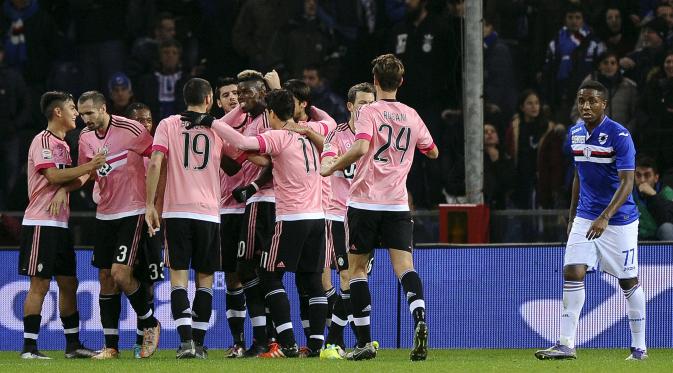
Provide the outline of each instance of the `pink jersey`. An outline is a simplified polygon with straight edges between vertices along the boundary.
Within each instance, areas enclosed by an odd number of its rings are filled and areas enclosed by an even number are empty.
[[[249,125],[246,128],[243,133],[246,136],[255,136],[271,130],[267,112],[266,111],[251,120]],[[248,204],[255,202],[268,202],[275,203],[274,183],[273,179],[264,185],[260,185],[260,190],[248,199],[245,203]],[[246,170],[246,174],[253,177],[246,178],[245,185],[249,184],[259,177],[259,176],[263,169],[256,165],[249,170]],[[252,172],[255,168],[254,177]]]
[[[244,213],[245,207],[245,203],[240,203],[233,198],[232,191],[236,188],[245,185],[245,179],[256,176],[259,167],[247,161],[242,164],[242,168],[235,175],[231,176],[227,175],[224,171],[220,171],[220,187],[222,193],[220,203],[220,214],[240,214]],[[221,119],[238,131],[242,133],[250,122],[249,118],[238,106],[228,113]]]
[[[167,156],[167,175],[162,218],[186,218],[220,223],[219,207],[222,194],[220,187],[220,165],[222,154],[227,155],[241,162],[245,155],[232,146],[226,143],[210,129],[198,126],[189,130],[185,130],[185,125],[180,119],[180,115],[173,115],[164,119],[159,123],[154,138],[153,151],[161,151]]]
[[[324,111],[314,106],[311,106],[310,111],[310,120],[307,122],[300,122],[300,124],[305,124],[323,136],[325,136],[336,128],[336,122]],[[330,196],[331,196],[330,178],[322,178],[322,205],[326,213],[329,205]]]
[[[96,218],[102,220],[112,220],[145,213],[145,174],[144,157],[149,156],[151,152],[152,137],[143,125],[133,120],[118,116],[112,115],[105,136],[101,136],[96,130],[83,129],[79,138],[79,153],[78,164],[82,164],[91,160],[98,153],[103,151],[106,155],[106,163],[96,171],[95,180],[98,187],[99,195]]]
[[[284,130],[271,130],[257,136],[259,144],[259,153],[271,155],[273,166],[273,176],[275,183],[275,192],[278,197],[276,204],[276,221],[319,219],[324,219],[321,201],[321,188],[322,182],[319,173],[319,155],[315,147],[308,138],[297,133]]]
[[[69,204],[64,205],[58,216],[49,215],[48,206],[61,185],[51,185],[46,177],[42,174],[42,170],[53,168],[63,169],[72,165],[69,146],[64,140],[60,139],[47,130],[42,130],[32,141],[29,149],[27,170],[28,182],[29,203],[25,212],[22,224],[29,226],[47,226],[67,228],[69,216]]]
[[[406,181],[414,156],[414,148],[418,148],[424,154],[433,149],[435,145],[429,131],[420,117],[415,110],[395,100],[378,100],[373,103],[362,107],[355,122],[356,131],[355,140],[362,139],[370,142],[368,150],[356,163],[356,173],[350,191],[350,198],[348,205],[359,209],[385,211],[409,211]]]
[[[326,218],[330,220],[343,221],[346,215],[346,206],[352,181],[355,173],[355,162],[346,169],[337,171],[333,175],[323,180],[330,180],[331,190],[328,203],[325,208],[326,212]],[[322,157],[335,156],[340,156],[346,153],[350,148],[355,140],[355,135],[347,123],[341,124],[325,138],[325,142],[323,150]]]

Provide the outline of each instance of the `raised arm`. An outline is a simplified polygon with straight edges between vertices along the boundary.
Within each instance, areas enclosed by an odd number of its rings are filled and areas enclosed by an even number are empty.
[[[256,137],[246,136],[243,135],[231,127],[225,122],[221,120],[217,120],[213,122],[211,127],[215,133],[225,141],[235,146],[239,149],[245,151],[257,151],[260,149],[259,142]]]

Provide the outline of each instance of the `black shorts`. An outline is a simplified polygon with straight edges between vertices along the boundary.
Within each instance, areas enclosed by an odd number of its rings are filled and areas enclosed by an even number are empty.
[[[201,220],[182,218],[164,218],[165,249],[164,252],[164,260],[166,267],[176,270],[187,270],[191,268],[200,273],[210,274],[221,268],[220,239],[219,223],[210,222]]]
[[[69,228],[42,226],[29,226],[23,225],[21,230],[19,264],[19,274],[22,275],[50,279],[54,276],[76,276],[76,259]]]
[[[142,215],[137,215],[111,220],[97,220],[96,227],[96,239],[92,259],[92,265],[100,269],[110,269],[113,263],[127,265],[133,267],[142,245],[143,235],[143,230],[146,230],[144,220],[144,214]]]
[[[275,203],[267,202],[254,202],[247,205],[245,211],[241,227],[241,232],[237,255],[240,266],[248,267],[248,269],[253,269],[258,267],[260,258],[263,252],[268,252],[270,248],[275,226]]]
[[[271,248],[268,253],[263,253],[260,262],[260,266],[267,271],[310,272],[322,272],[325,265],[325,219],[312,219],[310,220],[284,221],[276,222]]]
[[[134,268],[134,276],[140,281],[147,283],[153,283],[162,281],[165,279],[164,274],[164,264],[162,251],[163,237],[163,230],[158,231],[154,236],[150,237],[145,228],[143,228],[143,240],[140,251],[137,256]]]
[[[340,271],[348,269],[348,253],[346,241],[346,235],[344,222],[333,220],[325,220],[326,228],[326,241],[327,251],[326,253],[327,257],[325,263],[325,268],[335,269],[340,272]]]
[[[353,254],[368,254],[374,249],[378,247],[395,249],[412,252],[413,242],[413,221],[409,211],[382,211],[366,210],[350,207],[348,207],[346,221],[349,238],[349,252]]]
[[[221,217],[220,229],[221,251],[222,258],[221,259],[222,266],[220,270],[227,273],[236,272],[237,268],[237,260],[239,248],[244,249],[240,240],[241,229],[244,218],[244,214],[223,214]]]

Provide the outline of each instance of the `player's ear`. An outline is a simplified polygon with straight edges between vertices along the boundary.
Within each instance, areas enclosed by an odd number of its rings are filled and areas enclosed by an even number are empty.
[[[398,88],[401,87],[404,82],[404,78],[402,77],[398,86]]]
[[[353,112],[354,110],[354,104],[350,102],[346,102],[347,108],[349,112]]]

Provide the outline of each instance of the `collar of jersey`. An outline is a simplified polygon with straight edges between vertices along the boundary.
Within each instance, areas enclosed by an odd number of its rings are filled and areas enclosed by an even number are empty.
[[[599,125],[595,127],[593,131],[590,134],[586,124],[586,122],[582,121],[582,125],[585,130],[585,131],[587,134],[587,140],[592,137],[592,136],[597,130],[602,127],[608,118],[605,114],[603,119],[599,124]]]

